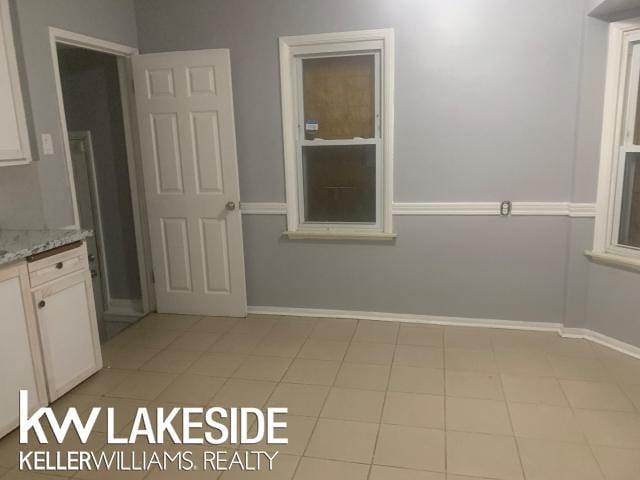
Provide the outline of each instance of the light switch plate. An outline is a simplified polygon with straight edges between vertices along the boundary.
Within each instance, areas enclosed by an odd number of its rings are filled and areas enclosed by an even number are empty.
[[[44,155],[53,155],[54,153],[53,143],[52,139],[52,135],[48,133],[42,133],[41,136],[42,147],[42,151]]]

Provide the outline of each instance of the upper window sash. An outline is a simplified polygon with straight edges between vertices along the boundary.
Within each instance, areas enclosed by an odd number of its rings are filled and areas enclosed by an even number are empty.
[[[638,103],[638,91],[640,80],[640,43],[631,43],[627,62],[628,64],[626,79],[626,90],[625,107],[624,124],[622,132],[622,145],[637,145],[640,139],[636,132],[637,116],[639,112],[637,111]]]
[[[319,145],[323,144],[330,145],[371,144],[382,137],[381,73],[380,54],[380,50],[374,50],[364,51],[358,50],[356,51],[317,55],[302,55],[294,57],[296,77],[297,93],[296,97],[297,105],[298,122],[297,129],[297,140],[300,145]],[[305,114],[304,110],[303,61],[312,58],[330,58],[354,56],[360,56],[363,55],[371,55],[374,59],[374,136],[370,138],[332,139],[323,139],[305,140]]]

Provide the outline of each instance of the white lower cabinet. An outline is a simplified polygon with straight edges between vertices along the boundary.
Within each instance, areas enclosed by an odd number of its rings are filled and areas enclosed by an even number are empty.
[[[30,299],[27,268],[23,263],[19,265],[0,269],[0,315],[2,331],[0,338],[0,437],[17,427],[19,415],[19,390],[29,390],[30,407],[32,410],[47,404],[44,375],[36,324]]]
[[[40,336],[49,400],[54,401],[100,369],[102,365],[98,331],[90,272],[87,266],[79,271],[60,276],[32,290]],[[82,261],[86,263],[86,249],[83,245],[80,249]],[[59,266],[65,263],[62,261],[54,263]],[[65,253],[66,263],[70,254]],[[61,273],[65,270],[60,268]]]
[[[0,268],[0,399],[0,438],[18,426],[19,414],[19,390],[29,390],[30,411],[52,402],[102,368],[102,362],[90,272],[88,267],[86,246],[83,244],[74,249],[53,255],[42,254],[39,259],[29,263],[25,261]]]

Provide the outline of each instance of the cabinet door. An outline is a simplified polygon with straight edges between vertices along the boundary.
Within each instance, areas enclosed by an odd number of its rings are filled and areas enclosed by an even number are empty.
[[[34,299],[44,359],[44,363],[50,400],[55,400],[101,368],[102,364],[95,311],[93,302],[91,278],[89,272],[85,271],[63,277],[34,291]]]
[[[0,438],[18,425],[19,411],[19,390],[24,389],[29,390],[30,408],[34,409],[46,404],[46,394],[44,390],[44,379],[34,317],[29,298],[26,267],[23,265],[0,270],[0,305],[2,322],[2,333],[0,337]]]
[[[13,38],[8,0],[0,0],[0,166],[7,165],[13,165],[27,163],[31,161],[29,141],[26,125],[25,115]]]

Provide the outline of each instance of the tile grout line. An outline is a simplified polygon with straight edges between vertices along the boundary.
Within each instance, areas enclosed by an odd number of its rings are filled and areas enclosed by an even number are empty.
[[[181,376],[186,374],[189,368],[191,368],[194,364],[202,359],[209,351],[217,343],[234,328],[231,328],[223,332],[198,332],[201,333],[212,333],[219,334],[219,338],[215,341],[205,350],[201,354],[185,371],[176,375],[176,376],[167,387],[160,392],[152,401],[157,401],[160,396]],[[213,317],[199,316],[199,320],[193,323],[184,333],[174,340],[175,341],[183,337],[188,333],[198,331],[193,328],[202,321]],[[224,378],[224,380],[220,386],[215,392],[213,396],[208,400],[205,406],[209,404],[217,394],[227,383],[231,375],[228,377],[214,377],[217,378]],[[169,350],[169,346],[174,342],[172,342],[158,353]],[[233,374],[240,366],[239,364],[231,374]],[[234,321],[234,327],[235,327],[238,321]]]
[[[275,382],[275,387],[262,405],[261,410],[266,408],[278,387],[295,361],[298,355],[310,337],[310,332],[304,336],[304,340],[297,349],[293,357],[281,357],[273,356],[276,358],[291,358],[290,362],[278,381]],[[261,338],[261,341],[269,335],[274,330],[276,325],[280,323],[281,317],[274,322],[274,323],[267,333]],[[294,477],[297,470],[302,459],[302,455],[300,455],[297,460],[291,478]],[[260,342],[253,348],[252,352],[262,343]],[[317,322],[317,320],[313,325],[312,332]],[[278,456],[282,455],[278,449]],[[252,353],[247,354],[249,357]],[[241,365],[237,367],[239,369]],[[253,381],[252,379],[247,381]]]
[[[444,463],[445,477],[448,476],[449,465],[448,464],[448,437],[447,430],[448,432],[447,423],[448,425],[447,418],[447,381],[446,358],[446,327],[444,327],[442,335],[442,363],[443,369],[443,400],[444,404],[443,409],[444,445]]]
[[[310,338],[312,333],[315,328],[317,324],[317,318],[311,330],[311,332],[306,335],[304,340],[296,352],[295,356],[292,359],[288,366],[283,373],[280,379],[277,383],[276,386],[269,397],[265,403],[265,406],[268,405],[269,401],[277,389],[278,385],[280,385],[284,379],[300,353]],[[294,468],[292,474],[290,478],[293,479],[297,473],[299,467],[302,461],[306,445],[302,452],[298,457]],[[312,428],[312,432],[307,441],[307,445],[310,442],[311,436],[313,432]],[[277,455],[280,455],[279,450]]]
[[[369,471],[367,476],[367,480],[370,480],[372,474],[380,435],[382,427],[387,398],[389,391],[390,381],[392,374],[397,349],[401,326],[401,324],[396,331],[392,357],[387,378],[386,386],[383,397],[383,401],[378,423],[378,428],[375,439],[371,462],[369,466]]]
[[[612,373],[609,367],[596,351],[596,358],[599,360],[607,374],[610,375],[613,380],[615,385],[619,388],[623,395],[630,403],[634,409],[634,413],[640,415],[640,403],[636,403],[629,393],[626,387],[630,387],[632,385],[627,383],[623,383],[618,377],[618,376]]]
[[[579,408],[574,406],[569,399],[562,381],[580,381],[586,383],[593,383],[607,385],[614,385],[620,390],[622,394],[633,406],[635,411],[630,413],[636,414],[640,411],[636,406],[632,400],[627,394],[616,375],[612,373],[604,359],[594,347],[590,345],[591,350],[596,354],[590,359],[597,361],[597,363],[607,375],[607,377],[599,381],[567,379],[556,378],[562,393],[566,400],[574,420],[578,425],[578,420],[576,416],[576,410],[580,410],[606,412],[624,412],[617,410],[607,410],[588,408]],[[603,466],[597,456],[594,448],[599,445],[594,445],[589,439],[581,424],[580,427],[580,433],[603,477],[606,478],[606,475]],[[605,446],[608,448],[621,448],[619,447]],[[636,450],[631,448],[629,450]]]
[[[303,459],[308,449],[319,422],[320,422],[320,418],[331,393],[331,391],[334,387],[339,374],[350,347],[360,324],[360,320],[356,320],[356,326],[349,337],[348,345],[343,354],[338,369],[331,385],[328,385],[329,389],[326,396],[323,401],[310,434],[306,444],[300,456],[300,459],[295,469],[291,478],[295,478],[297,474]],[[316,457],[307,457],[311,459]],[[331,461],[331,459],[323,459],[327,460]]]
[[[288,356],[284,357],[275,355],[262,355],[267,357],[282,358],[287,358],[291,359],[287,367],[281,376],[279,380],[274,382],[275,386],[273,390],[263,404],[262,408],[266,407],[280,384],[282,384],[287,373],[295,361],[298,357],[299,354],[311,337],[313,330],[317,324],[317,320],[313,325],[311,332],[304,335],[303,340],[293,356]],[[296,473],[304,455],[286,454],[287,453],[281,455],[298,456],[291,479]],[[268,332],[263,336],[261,341],[273,332],[281,319],[276,319],[276,321]],[[247,381],[256,381],[258,380],[243,379]],[[246,355],[249,356],[253,354],[253,351]],[[254,347],[254,351],[259,345],[259,344]],[[280,451],[278,449],[278,455],[280,455]],[[312,418],[311,416],[306,418]]]
[[[581,424],[580,426],[577,418],[575,408],[572,404],[569,398],[561,381],[562,379],[556,377],[556,380],[560,386],[560,390],[567,403],[568,407],[570,410],[572,418],[576,425],[580,430],[580,434],[593,458],[601,474],[603,479],[607,477],[606,476],[601,464],[600,463],[590,442]],[[599,358],[597,362],[602,364]]]
[[[496,347],[494,344],[493,339],[490,339],[492,352],[496,361],[497,373],[502,391],[505,405],[509,419],[510,426],[512,431],[512,436],[515,446],[522,475],[522,478],[526,480],[527,476],[525,470],[521,452],[520,447],[514,426],[513,421],[511,410],[507,401],[504,385],[503,378],[502,380],[503,369],[500,368],[496,354]]]
[[[340,370],[344,362],[344,360],[355,336],[360,321],[358,320],[354,329],[349,338],[348,344],[342,356],[342,359],[332,382],[328,387],[327,394],[319,410],[313,427],[301,455],[300,456],[291,478],[294,479],[297,474],[303,459],[308,449],[319,422],[325,406],[333,389]],[[314,331],[318,322],[314,323]],[[331,461],[331,459],[323,459],[326,460]],[[307,457],[311,459],[315,457]]]
[[[196,358],[186,370],[175,375],[175,377],[167,387],[160,392],[156,397],[147,403],[157,402],[162,393],[168,389],[180,376],[187,374],[188,369],[209,353],[211,348],[219,342],[234,329],[232,327],[223,332],[200,332],[203,333],[212,333],[219,334],[219,338],[205,350]],[[224,378],[223,382],[210,399],[203,406],[204,409],[212,402],[215,397],[229,381],[234,373],[245,363],[241,362],[227,377],[211,376],[206,376],[210,378]],[[195,325],[201,321],[212,317],[199,317],[199,320],[195,322],[179,336],[163,348],[155,355],[152,358],[163,352],[170,350],[170,345],[184,336],[188,333],[196,331],[194,329]],[[276,321],[266,333],[260,339],[264,339],[271,331],[275,327]],[[146,479],[154,472],[150,470],[142,478]],[[236,452],[239,448],[230,445],[230,450]],[[148,362],[146,362],[134,371],[141,372],[140,368]],[[216,478],[221,478],[224,472],[216,476]],[[251,354],[246,354],[247,357]]]

